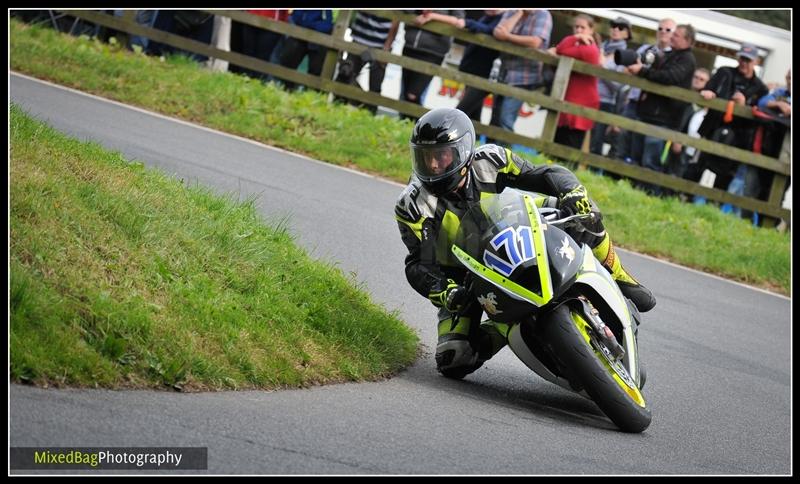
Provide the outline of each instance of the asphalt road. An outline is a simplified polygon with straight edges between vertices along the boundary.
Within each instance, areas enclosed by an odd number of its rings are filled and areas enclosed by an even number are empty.
[[[11,74],[10,99],[32,115],[79,139],[90,139],[177,177],[245,197],[255,194],[267,219],[289,218],[290,229],[314,257],[336,262],[389,310],[394,310],[421,335],[426,351],[417,363],[390,380],[375,383],[343,384],[299,390],[185,394],[162,391],[55,390],[9,385],[9,446],[195,446],[208,447],[209,473],[254,474],[791,474],[791,360],[790,299],[620,250],[625,265],[657,295],[658,303],[640,328],[640,348],[649,373],[644,393],[653,409],[653,424],[641,435],[620,433],[592,402],[555,386],[534,375],[506,349],[461,383],[438,376],[432,354],[435,341],[435,309],[408,286],[402,269],[405,252],[393,216],[393,206],[402,186],[247,141]]]

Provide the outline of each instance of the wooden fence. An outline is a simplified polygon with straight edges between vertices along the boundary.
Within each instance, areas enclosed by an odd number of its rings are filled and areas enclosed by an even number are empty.
[[[533,138],[492,126],[475,123],[476,132],[501,141],[528,146],[562,159],[594,167],[676,191],[702,196],[710,200],[727,203],[774,218],[790,219],[790,212],[780,206],[790,173],[790,156],[786,142],[780,158],[774,158],[703,139],[695,138],[683,133],[564,101],[566,86],[571,72],[583,73],[633,86],[671,98],[722,111],[727,108],[727,101],[721,99],[705,100],[697,92],[672,86],[666,86],[566,57],[561,57],[499,41],[488,35],[471,33],[442,23],[430,22],[420,28],[523,57],[531,58],[557,67],[550,95],[518,88],[441,66],[392,54],[381,49],[371,49],[363,45],[343,40],[354,11],[340,10],[331,35],[240,11],[228,10],[208,10],[204,12],[231,18],[238,22],[316,43],[329,50],[320,76],[313,76],[237,53],[221,50],[207,44],[137,24],[129,10],[122,18],[98,11],[80,10],[63,10],[66,14],[131,35],[138,35],[183,50],[226,61],[256,71],[364,103],[384,106],[417,118],[428,110],[423,106],[365,91],[357,86],[335,82],[333,76],[337,60],[343,51],[358,56],[368,49],[373,58],[381,62],[395,64],[407,69],[459,82],[496,94],[513,97],[549,110],[541,137]],[[723,190],[708,188],[687,180],[558,144],[553,141],[559,111],[579,115],[608,125],[694,147],[700,150],[768,170],[774,174],[767,201],[735,195]],[[370,10],[372,14],[413,24],[414,15],[392,10]],[[734,116],[754,119],[750,107],[736,106]],[[772,226],[776,220],[767,218],[764,225]]]

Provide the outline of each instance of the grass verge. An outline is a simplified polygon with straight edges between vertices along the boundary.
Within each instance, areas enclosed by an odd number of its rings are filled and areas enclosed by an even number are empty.
[[[12,105],[10,109],[11,154],[10,259],[10,373],[13,381],[50,385],[121,387],[172,387],[187,390],[299,387],[323,383],[380,378],[400,370],[416,358],[418,337],[396,317],[375,304],[334,266],[311,260],[280,224],[270,226],[259,217],[253,200],[242,202],[215,195],[208,188],[183,186],[180,182],[91,143],[77,142],[34,120]]]
[[[348,166],[401,182],[406,181],[409,173],[408,142],[412,123],[381,116],[374,117],[367,111],[327,102],[327,96],[313,91],[290,94],[271,84],[266,85],[237,75],[210,72],[183,58],[169,58],[165,62],[87,38],[76,38],[48,29],[29,27],[11,18],[11,68],[26,74],[277,146],[335,164]],[[755,228],[746,222],[712,207],[683,204],[673,198],[654,198],[631,188],[627,181],[614,181],[580,169],[577,174],[602,209],[605,222],[616,244],[624,248],[654,256],[788,295],[791,291],[790,234]]]

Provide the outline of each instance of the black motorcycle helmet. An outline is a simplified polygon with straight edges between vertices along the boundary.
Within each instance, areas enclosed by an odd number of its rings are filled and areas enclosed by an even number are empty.
[[[467,115],[458,109],[448,108],[438,108],[430,111],[420,118],[414,127],[410,141],[413,171],[428,191],[437,196],[443,195],[454,190],[466,175],[475,149],[475,131],[472,122]]]

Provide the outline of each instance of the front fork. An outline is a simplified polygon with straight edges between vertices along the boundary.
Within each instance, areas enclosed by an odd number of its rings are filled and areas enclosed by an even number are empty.
[[[628,341],[621,333],[618,338],[613,332],[602,320],[597,310],[585,296],[579,295],[561,303],[566,303],[571,309],[579,314],[591,327],[591,331],[588,335],[590,340],[594,337],[601,344],[598,350],[606,354],[612,366],[624,368],[629,377],[640,389],[643,385],[644,381],[637,349],[638,344],[637,339],[638,327],[641,321],[639,312],[630,300],[626,300],[631,316],[632,341]],[[626,345],[630,351],[626,353],[626,349],[619,343],[627,341]]]
[[[580,313],[585,321],[590,325],[596,338],[608,349],[612,358],[617,361],[625,356],[625,350],[619,343],[613,331],[604,323],[599,314],[598,310],[594,308],[586,297],[581,295],[567,301],[568,304],[571,309]]]

